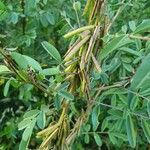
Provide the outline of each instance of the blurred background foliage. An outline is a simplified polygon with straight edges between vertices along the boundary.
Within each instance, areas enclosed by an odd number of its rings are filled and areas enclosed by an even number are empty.
[[[0,0],[0,47],[7,49],[8,53],[15,50],[18,52],[29,56],[40,62],[42,67],[50,66],[54,66],[56,62],[46,54],[41,45],[41,41],[47,41],[57,48],[62,56],[64,55],[69,44],[62,36],[69,31],[75,29],[86,24],[86,22],[82,15],[86,0],[79,0],[80,5],[77,14],[74,8],[74,0],[22,0],[18,1],[14,0]],[[22,84],[18,82],[11,76],[5,77],[0,75],[0,149],[5,150],[18,149],[22,136],[22,132],[18,131],[17,125],[22,119],[25,111],[38,108],[41,112],[46,109],[47,117],[46,126],[49,122],[58,118],[57,113],[59,110],[60,102],[55,99],[54,102],[55,108],[51,106],[53,97],[49,97],[45,96],[36,89],[31,84]],[[127,142],[127,137],[123,134],[119,134],[118,130],[120,129],[124,133],[124,128],[122,128],[123,121],[121,119],[121,112],[118,110],[111,109],[104,107],[99,110],[98,107],[94,107],[91,117],[86,125],[85,124],[82,130],[83,134],[75,142],[72,148],[74,150],[81,150],[85,149],[89,150],[94,149],[98,149],[101,144],[99,138],[96,133],[92,130],[93,126],[92,115],[97,117],[95,118],[99,120],[99,124],[95,127],[98,131],[100,129],[102,133],[102,140],[103,144],[101,149],[120,149],[124,150],[131,149]],[[92,75],[92,81],[91,86],[95,87],[98,84],[102,83],[108,85],[118,81],[127,79],[135,73],[135,69],[147,53],[149,53],[150,42],[144,42],[141,40],[137,39],[133,41],[135,42],[130,44],[128,48],[122,46],[122,51],[119,51],[109,56],[104,62],[102,66],[103,72],[101,75],[94,73]],[[125,0],[123,8],[112,28],[111,33],[126,33],[132,31],[132,29],[144,20],[150,18],[150,2],[146,0]],[[124,89],[117,88],[106,91],[98,98],[106,102],[114,107],[118,106],[123,109],[126,106],[124,100],[127,95],[128,91]],[[111,20],[118,9],[122,5],[120,0],[107,0],[107,13]],[[146,143],[145,145],[146,139],[140,131],[137,139],[138,143],[137,149],[144,150],[149,147]],[[35,138],[35,132],[33,132],[29,148],[34,150],[41,141]],[[61,75],[55,75],[55,83],[52,76],[49,80],[49,86],[52,87],[57,83],[63,80]],[[139,103],[136,106],[139,112],[143,109],[146,110],[146,104]],[[9,91],[7,93],[7,88],[5,84],[11,77]],[[81,101],[76,107],[79,111],[80,105],[84,105],[84,101]],[[74,104],[72,104],[72,112],[70,116],[77,112],[74,109]],[[109,128],[109,134],[104,130]],[[2,63],[2,59],[0,59],[0,63]],[[140,126],[138,122],[136,126]],[[37,126],[34,130],[38,130]],[[132,49],[136,51],[129,51]],[[113,116],[116,119],[112,119]]]

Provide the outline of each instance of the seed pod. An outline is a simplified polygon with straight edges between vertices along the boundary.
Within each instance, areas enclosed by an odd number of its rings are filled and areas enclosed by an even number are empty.
[[[64,34],[64,38],[68,38],[78,34],[84,31],[92,29],[96,26],[92,25],[88,25],[90,26],[85,26],[77,29],[68,33],[65,35]]]
[[[90,36],[87,36],[79,42],[70,52],[71,53],[67,53],[69,54],[65,57],[64,61],[68,61],[72,59],[72,58],[78,51],[83,45],[84,44],[89,40]]]

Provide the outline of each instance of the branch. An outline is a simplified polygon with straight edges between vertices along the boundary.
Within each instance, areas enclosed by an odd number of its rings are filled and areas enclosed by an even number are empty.
[[[138,39],[142,40],[149,41],[150,39],[149,37],[137,36],[129,34],[128,36],[129,38]]]

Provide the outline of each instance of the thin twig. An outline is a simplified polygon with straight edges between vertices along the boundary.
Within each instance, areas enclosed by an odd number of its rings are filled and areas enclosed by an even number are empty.
[[[150,99],[134,91],[124,88],[123,86],[123,82],[122,84],[117,83],[119,84],[116,84],[108,86],[102,86],[99,88],[94,89],[98,91],[95,97],[94,99],[97,100],[95,98],[97,98],[99,95],[101,91],[107,90],[111,88],[123,87],[122,88],[122,89],[126,90],[126,91],[131,93],[135,95],[144,99],[145,100],[150,101]]]
[[[75,8],[74,8],[77,20],[78,25],[80,28],[80,21],[77,9]],[[73,4],[77,3],[75,1],[75,0],[73,0]]]
[[[124,84],[125,86],[127,82],[119,82],[121,83],[117,83],[113,85],[106,86],[102,86],[98,88],[96,88],[94,89],[98,91],[94,99],[95,101],[96,99],[99,95],[100,95],[101,91],[107,90],[111,88],[123,87],[121,88],[125,90],[126,90],[126,91],[131,93],[137,96],[142,98],[144,100],[148,100],[146,101],[150,102],[150,99],[134,91],[130,90],[126,88],[125,88]]]
[[[96,131],[94,132],[82,132],[82,134],[95,134],[93,133],[102,134],[109,134],[109,132],[100,132]]]
[[[123,81],[125,82],[116,83],[112,85],[104,86],[98,87],[100,88],[96,88],[93,90],[99,90],[97,91],[102,90],[106,90],[111,88],[122,87],[127,83],[127,81]]]
[[[150,101],[150,99],[144,96],[143,96],[140,94],[131,90],[124,88],[126,90],[131,93],[144,99],[145,100]]]
[[[100,102],[94,102],[97,104],[110,108],[121,111],[122,112],[127,112],[125,113],[129,112],[126,110],[122,110],[122,108],[117,107],[107,104]],[[145,118],[146,119],[150,119],[150,117],[140,114],[134,112],[130,112],[131,114],[137,117]]]
[[[106,33],[108,33],[113,24],[118,17],[119,15],[122,11],[122,7],[125,1],[126,0],[122,0],[121,4],[122,4],[117,11],[116,14],[112,20],[112,21],[108,26],[106,30]]]
[[[115,107],[111,105],[99,102],[96,101],[97,97],[100,95],[101,91],[106,90],[111,88],[122,87],[123,87],[124,84],[120,82],[120,83],[108,86],[101,86],[98,90],[98,92],[97,92],[95,97],[94,98],[93,103],[96,103],[101,105],[107,107],[117,110],[124,112],[126,111],[127,113],[127,110],[123,110],[117,107]],[[129,90],[125,88],[122,89],[124,89],[129,92],[130,92],[144,99],[145,100],[150,101],[150,99],[146,98],[148,97],[143,96],[136,92]],[[142,115],[143,114],[139,114],[134,112],[129,112],[132,114],[138,117],[141,117],[146,119],[150,119],[150,117]]]

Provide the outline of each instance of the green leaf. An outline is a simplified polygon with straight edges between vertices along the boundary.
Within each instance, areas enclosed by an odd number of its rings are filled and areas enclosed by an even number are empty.
[[[54,16],[51,12],[47,12],[46,15],[47,21],[52,25],[56,24],[55,23],[55,19]]]
[[[90,132],[91,126],[90,124],[86,124],[84,127],[84,131],[85,129],[87,133],[89,130]]]
[[[0,74],[7,73],[8,72],[12,72],[4,65],[0,65]]]
[[[115,137],[116,137],[125,141],[127,141],[127,139],[126,135],[122,134],[123,133],[114,132],[110,132],[112,136],[113,135]]]
[[[74,96],[68,92],[64,90],[60,90],[62,91],[58,91],[58,95],[62,96],[63,97],[67,100],[74,100]]]
[[[149,78],[150,74],[150,66],[149,68],[150,60],[150,54],[148,54],[144,59],[142,63],[138,69],[137,69],[136,73],[133,78],[131,84],[130,88],[133,90],[136,90],[140,88],[144,82],[145,81]]]
[[[148,101],[147,104],[147,110],[149,117],[150,115],[150,101]]]
[[[101,128],[102,133],[108,126],[108,119],[105,118],[102,123]]]
[[[84,139],[84,141],[87,145],[89,143],[90,139],[88,134],[89,133],[85,134]]]
[[[150,31],[150,20],[148,19],[149,20],[145,20],[138,26],[137,27],[133,33],[136,34],[137,34]]]
[[[133,96],[133,97],[130,103],[130,109],[133,110],[137,107],[139,101],[139,97],[137,96]]]
[[[81,7],[81,3],[78,1],[76,2],[74,2],[73,5],[74,10],[79,11],[80,11]]]
[[[54,68],[49,68],[41,70],[40,73],[44,75],[55,75],[60,73],[60,71],[59,67],[52,67]]]
[[[113,132],[109,132],[109,137],[111,142],[115,145],[119,142],[118,141],[116,137],[115,138],[114,134],[111,133]]]
[[[60,84],[59,85],[57,88],[58,91],[60,91],[68,88],[70,84],[69,82],[62,82],[64,83]]]
[[[26,59],[28,66],[30,66],[34,69],[38,71],[42,70],[41,66],[40,65],[37,61],[30,57],[25,55],[21,55]]]
[[[47,27],[48,26],[48,22],[47,18],[46,13],[42,13],[44,14],[40,14],[40,21],[43,27]]]
[[[126,118],[126,127],[127,135],[129,143],[132,148],[135,148],[136,144],[136,134],[133,121],[129,113]]]
[[[43,2],[46,6],[47,3],[47,0],[43,0]]]
[[[13,12],[11,15],[10,22],[13,22],[11,23],[16,24],[18,22],[19,14],[20,13]]]
[[[16,52],[12,52],[11,55],[11,56],[16,62],[20,68],[27,70],[28,66],[28,63],[26,59],[24,58],[26,57],[22,57],[24,56]]]
[[[130,21],[129,24],[130,29],[133,31],[135,31],[136,28],[135,21]]]
[[[19,146],[19,150],[27,150],[28,149],[28,145],[33,131],[34,125],[35,127],[36,119],[34,119],[34,121],[33,119],[31,123],[30,121],[30,125],[29,123],[26,129],[25,129],[23,133],[21,142]]]
[[[26,118],[22,120],[18,125],[18,129],[21,130],[25,128],[31,123],[32,119],[30,118]]]
[[[109,42],[108,42],[107,46],[106,44],[102,50],[101,49],[100,56],[101,61],[102,60],[108,56],[110,56],[108,55],[117,49],[127,44],[132,42],[127,36],[123,35],[122,36],[116,37],[115,37]]]
[[[6,8],[6,7],[2,1],[0,1],[0,10],[2,10]]]
[[[119,119],[122,119],[123,113],[119,110],[111,109],[109,110],[108,111],[108,112],[110,115],[115,117]]]
[[[122,26],[122,30],[120,30],[124,33],[127,33],[127,28],[128,30],[127,25],[123,25],[125,26]]]
[[[28,140],[31,136],[32,132],[36,122],[36,119],[32,120],[32,121],[27,127],[24,131],[22,137],[22,138],[24,141],[28,141]]]
[[[27,147],[30,139],[27,140],[29,141],[25,141],[22,139],[19,146],[19,150],[27,150]]]
[[[146,137],[149,143],[150,143],[150,129],[149,125],[146,120],[142,119],[141,121],[143,130]]]
[[[135,39],[136,47],[137,47],[137,51],[140,51],[142,48],[142,41],[139,39]]]
[[[56,95],[54,98],[54,104],[57,110],[58,108],[58,111],[61,107],[62,100],[62,96]]]
[[[94,137],[95,141],[98,146],[102,146],[102,141],[100,137],[97,133],[94,133]]]
[[[99,124],[99,120],[98,119],[100,112],[100,106],[98,105],[99,106],[95,106],[93,109],[92,114],[92,119],[93,131],[97,131],[96,130]]]
[[[48,105],[42,104],[41,106],[41,110],[45,113],[49,112],[50,110]]]
[[[137,70],[131,82],[130,89],[131,91],[135,92],[139,91],[137,90],[144,87],[144,85],[147,85],[144,83],[150,83],[150,66],[149,68],[150,60],[150,54],[148,54],[145,58],[140,66]],[[134,103],[131,101],[135,100],[132,98],[134,97],[133,93],[129,92],[128,95],[128,103],[130,107],[131,103]]]
[[[124,63],[123,64],[123,68],[125,68],[128,72],[132,72],[133,70],[132,66],[130,64]]]
[[[31,65],[32,68],[38,71],[42,70],[41,66],[40,65],[37,61],[30,57],[25,55],[20,54],[16,52],[12,52],[11,55],[14,60],[15,60],[19,67],[21,67],[23,69],[27,70],[29,66],[30,67]]]
[[[19,88],[22,84],[16,79],[12,78],[11,83],[11,85],[15,88]]]
[[[61,57],[57,49],[52,45],[46,41],[44,41],[43,40],[42,45],[47,52],[56,60],[60,63],[61,61]]]
[[[23,117],[24,118],[29,118],[27,117],[33,118],[39,114],[40,112],[40,110],[34,109],[36,110],[31,110],[25,113]]]
[[[8,15],[6,6],[4,4],[1,0],[0,2],[0,21],[3,21],[7,16]]]
[[[12,78],[10,78],[6,83],[4,87],[4,89],[3,93],[5,97],[7,96],[9,89]]]
[[[44,128],[46,124],[46,117],[44,112],[42,111],[41,111],[37,118],[37,124],[40,129],[44,129]]]
[[[136,51],[130,48],[126,47],[123,47],[119,49],[125,52],[127,52],[127,55],[129,53],[133,55],[141,57],[141,55],[139,51]]]

